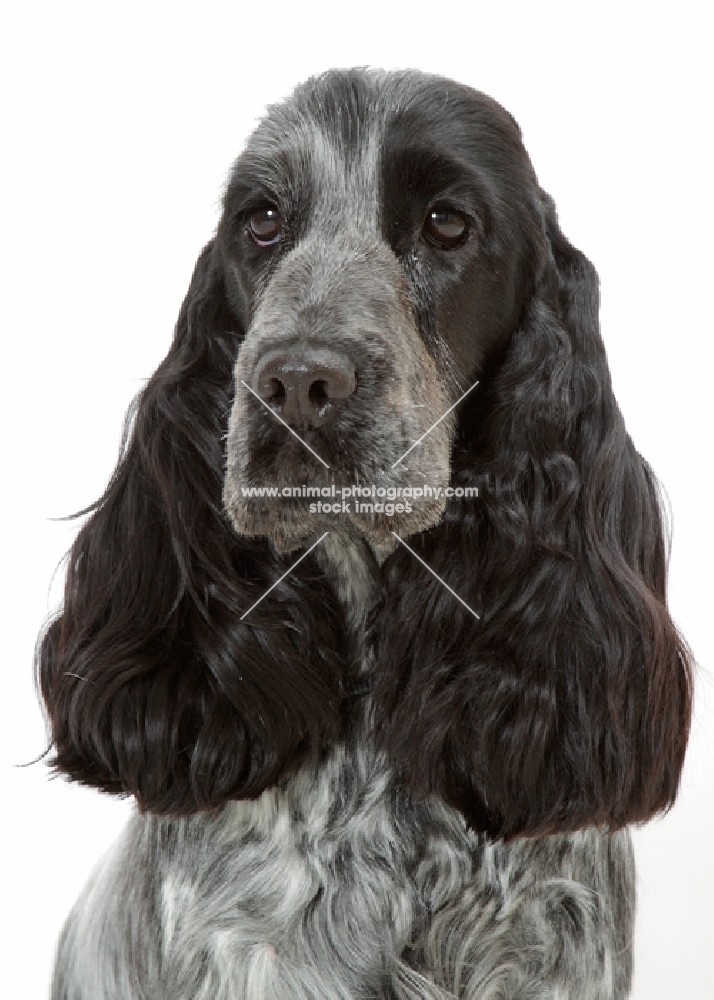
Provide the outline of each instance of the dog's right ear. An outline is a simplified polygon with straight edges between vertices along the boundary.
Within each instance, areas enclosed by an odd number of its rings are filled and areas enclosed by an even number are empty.
[[[104,495],[95,503],[70,552],[63,609],[39,637],[36,656],[39,684],[48,712],[54,749],[51,766],[77,781],[114,793],[135,795],[142,809],[177,815],[219,805],[229,799],[255,796],[336,736],[339,720],[341,632],[334,598],[307,559],[241,621],[241,617],[288,569],[264,541],[237,537],[222,507],[225,437],[233,390],[233,369],[242,334],[227,302],[219,250],[211,241],[200,255],[168,355],[134,402],[127,418],[121,457]]]

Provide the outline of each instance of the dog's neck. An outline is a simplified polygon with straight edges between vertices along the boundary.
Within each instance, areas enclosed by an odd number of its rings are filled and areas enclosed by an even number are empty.
[[[349,627],[361,629],[379,596],[379,571],[383,562],[394,550],[396,545],[390,541],[381,546],[348,525],[343,525],[337,530],[331,528],[314,547],[314,557],[332,587],[346,614]],[[284,556],[285,552],[274,547],[275,555]],[[313,540],[308,538],[302,543],[307,546]]]
[[[348,626],[359,638],[363,638],[365,625],[369,612],[379,597],[379,566],[388,553],[375,550],[364,538],[355,532],[331,531],[315,550],[316,559],[333,587],[344,609]]]
[[[347,668],[352,678],[346,681],[347,689],[352,693],[348,697],[361,696],[350,702],[359,718],[364,725],[369,708],[369,699],[365,700],[362,696],[370,693],[374,680],[374,659],[368,632],[368,621],[370,613],[380,598],[379,568],[389,552],[376,552],[367,540],[356,532],[331,531],[315,550],[318,562],[334,591],[343,609],[345,625],[350,637],[350,647],[355,654]]]
[[[379,570],[381,565],[395,547],[390,541],[383,547],[376,546],[363,535],[349,526],[341,526],[339,530],[331,529],[314,549],[313,555],[342,607],[345,625],[351,640],[351,648],[356,654],[354,661],[357,667],[357,676],[363,679],[369,675],[371,659],[367,635],[368,615],[380,598]]]

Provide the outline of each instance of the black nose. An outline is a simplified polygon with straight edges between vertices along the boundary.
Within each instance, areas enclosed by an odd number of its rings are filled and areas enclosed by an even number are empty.
[[[252,389],[291,426],[305,428],[319,426],[331,417],[339,404],[351,396],[355,389],[356,381],[354,365],[346,355],[326,348],[306,348],[268,352],[257,364],[251,380]]]

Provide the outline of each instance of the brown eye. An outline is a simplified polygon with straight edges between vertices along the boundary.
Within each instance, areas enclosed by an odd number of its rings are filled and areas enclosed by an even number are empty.
[[[277,208],[270,206],[261,208],[251,211],[248,221],[248,231],[253,240],[260,246],[267,246],[276,243],[280,240],[282,229],[282,222],[280,214]]]
[[[467,218],[460,212],[445,205],[436,205],[429,210],[423,228],[424,235],[427,241],[443,249],[452,249],[462,244],[466,239],[469,233],[469,224]]]

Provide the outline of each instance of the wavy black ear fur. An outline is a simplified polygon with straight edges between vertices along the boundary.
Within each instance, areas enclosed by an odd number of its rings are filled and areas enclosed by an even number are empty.
[[[410,542],[422,558],[481,616],[479,621],[401,547],[383,566],[384,600],[373,624],[379,667],[376,706],[388,753],[406,782],[421,792],[437,794],[462,811],[473,827],[503,837],[573,830],[592,823],[614,829],[670,807],[677,790],[690,721],[691,659],[668,614],[665,598],[667,552],[656,480],[629,438],[614,397],[598,323],[598,283],[594,267],[561,234],[551,200],[541,192],[541,257],[519,326],[463,406],[453,456],[453,483],[479,487],[479,499],[451,503],[441,525]]]
[[[306,560],[241,622],[240,617],[288,568],[264,542],[239,540],[222,510],[223,446],[232,396],[232,374],[241,335],[226,303],[219,251],[211,242],[201,254],[179,316],[171,351],[136,400],[127,420],[122,456],[104,495],[93,507],[70,552],[63,609],[38,640],[38,679],[51,724],[55,768],[73,779],[111,793],[134,794],[142,808],[173,815],[219,805],[227,799],[257,795],[332,739],[338,731],[341,663],[344,647],[337,607],[317,568]]]

